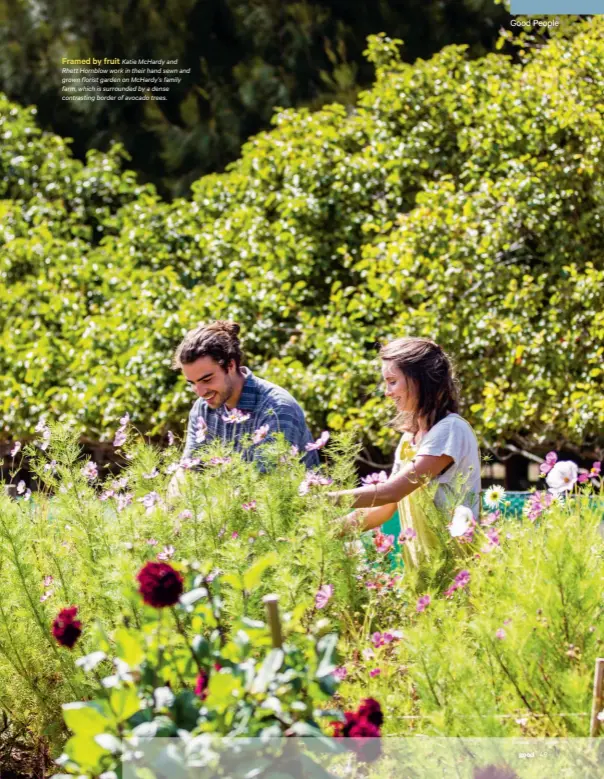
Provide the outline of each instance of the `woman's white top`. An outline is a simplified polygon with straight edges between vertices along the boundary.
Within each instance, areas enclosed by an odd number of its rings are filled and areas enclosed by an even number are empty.
[[[438,484],[434,497],[434,503],[439,509],[454,508],[458,505],[464,505],[471,509],[476,519],[479,514],[481,483],[481,466],[479,445],[475,434],[469,423],[458,414],[451,413],[434,425],[419,442],[418,446],[412,446],[415,456],[424,455],[447,455],[453,458],[453,463],[442,473],[434,479]],[[404,435],[396,451],[394,472],[401,468],[400,450],[404,441],[410,442],[411,435]]]

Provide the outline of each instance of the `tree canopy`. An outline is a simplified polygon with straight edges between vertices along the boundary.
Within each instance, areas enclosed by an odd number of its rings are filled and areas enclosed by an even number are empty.
[[[383,30],[406,40],[405,57],[410,60],[431,54],[450,43],[468,43],[476,56],[492,48],[499,29],[510,17],[491,0],[469,0],[384,2],[328,0],[142,0],[118,0],[69,2],[0,0],[0,90],[22,105],[36,104],[40,126],[74,139],[73,152],[81,160],[89,149],[107,150],[113,140],[121,142],[132,157],[132,166],[165,195],[189,195],[189,185],[205,173],[218,171],[237,157],[246,138],[268,127],[275,107],[318,106],[334,100],[352,105],[359,88],[369,84],[374,76],[369,62],[361,56],[368,35]],[[104,100],[72,102],[61,101],[62,58],[85,58],[92,56],[107,58],[179,59],[179,68],[187,71],[179,84],[171,84],[166,101],[133,102]]]
[[[229,317],[241,322],[249,364],[257,373],[288,388],[304,404],[313,430],[359,428],[366,445],[387,454],[392,448],[388,407],[380,392],[375,343],[403,335],[431,336],[455,357],[461,382],[463,411],[486,444],[511,442],[539,450],[566,445],[589,450],[602,446],[604,321],[603,136],[604,20],[574,21],[548,39],[525,38],[517,61],[498,53],[470,60],[465,46],[451,46],[414,66],[401,62],[398,43],[383,36],[371,37],[367,54],[378,75],[352,111],[335,103],[319,111],[285,110],[274,116],[274,128],[251,139],[227,172],[203,177],[193,185],[193,197],[163,203],[151,185],[138,185],[132,172],[122,170],[123,149],[117,145],[108,153],[90,152],[85,165],[74,159],[65,140],[37,129],[35,112],[0,99],[0,254],[1,292],[0,403],[3,437],[12,439],[32,432],[42,412],[72,423],[89,439],[109,439],[119,415],[128,409],[140,429],[159,434],[183,422],[193,398],[169,365],[171,353],[185,331],[200,321]]]

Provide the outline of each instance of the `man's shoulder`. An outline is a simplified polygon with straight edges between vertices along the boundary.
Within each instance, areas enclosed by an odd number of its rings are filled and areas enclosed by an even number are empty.
[[[257,383],[262,404],[270,407],[277,408],[291,409],[295,408],[301,410],[300,405],[290,393],[282,387],[267,380],[254,376]]]

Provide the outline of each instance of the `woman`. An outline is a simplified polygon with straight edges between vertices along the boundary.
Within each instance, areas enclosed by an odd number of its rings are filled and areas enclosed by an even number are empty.
[[[458,505],[466,505],[478,520],[480,492],[480,454],[476,437],[469,423],[458,414],[458,396],[451,362],[441,347],[429,339],[408,337],[395,340],[380,349],[386,396],[394,400],[398,413],[394,424],[403,435],[396,451],[393,471],[388,481],[330,494],[337,499],[352,497],[355,510],[344,519],[345,527],[360,526],[364,530],[377,528],[390,519],[398,507],[404,541],[403,552],[405,563],[414,567],[438,545],[437,536],[430,526],[428,516],[435,507],[451,514]]]

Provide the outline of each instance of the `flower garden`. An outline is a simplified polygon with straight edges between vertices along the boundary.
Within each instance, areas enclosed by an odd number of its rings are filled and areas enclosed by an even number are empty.
[[[216,750],[211,738],[317,737],[337,766],[352,754],[369,775],[388,776],[388,760],[380,745],[391,737],[581,737],[589,734],[593,666],[603,647],[601,590],[604,580],[600,463],[584,472],[550,452],[542,467],[545,484],[528,501],[523,518],[508,516],[503,488],[487,490],[479,522],[462,506],[447,516],[435,511],[432,525],[441,536],[443,552],[415,571],[404,569],[398,549],[409,539],[380,532],[341,538],[338,509],[326,497],[326,484],[345,486],[354,482],[353,443],[348,437],[322,435],[315,444],[324,453],[323,475],[309,480],[296,452],[283,440],[263,444],[269,469],[263,474],[237,454],[212,443],[197,460],[184,463],[187,473],[181,497],[168,501],[167,482],[180,461],[177,443],[162,449],[148,445],[125,416],[113,440],[124,467],[105,476],[80,454],[76,437],[65,427],[40,423],[37,439],[23,448],[13,445],[15,462],[26,453],[42,486],[34,495],[18,483],[16,499],[1,499],[0,704],[14,727],[45,748],[65,775],[112,777],[138,753],[123,746],[153,737],[181,743],[185,757],[166,752],[181,768],[201,765],[210,777]],[[270,757],[284,776],[314,765],[312,752],[294,756],[278,752]],[[270,620],[265,600],[278,595],[278,607]]]

